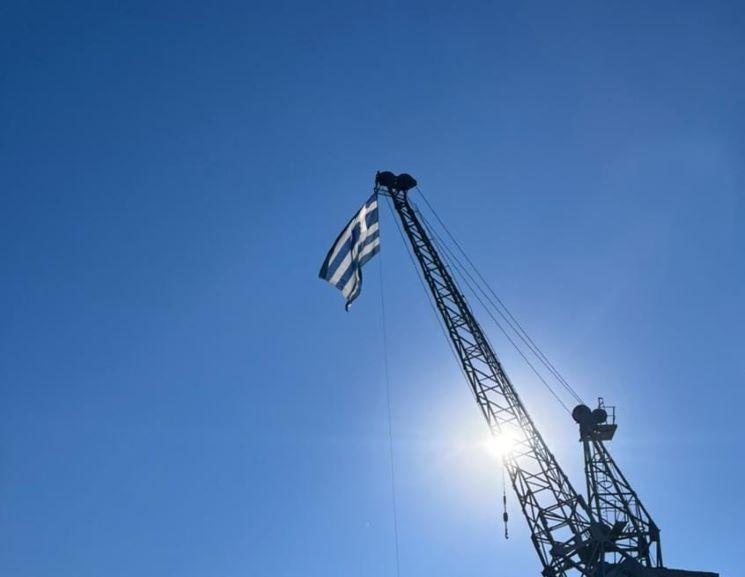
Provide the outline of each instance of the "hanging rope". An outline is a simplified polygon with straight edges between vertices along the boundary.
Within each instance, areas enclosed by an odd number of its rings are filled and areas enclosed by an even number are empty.
[[[546,367],[577,401],[582,402],[582,400],[576,392],[524,329],[505,304],[498,296],[486,280],[457,240],[447,227],[434,208],[423,193],[419,187],[416,188],[427,206],[447,235],[470,266],[491,295],[501,307],[506,314],[505,320],[519,337],[524,342]],[[496,304],[492,303],[494,307],[498,310],[500,315],[504,316],[500,309]]]
[[[391,490],[392,518],[393,523],[396,577],[400,577],[400,565],[399,542],[395,468],[392,421],[389,363],[387,336],[387,323],[385,311],[385,305],[383,275],[383,267],[382,250],[379,254],[379,272],[381,303],[382,337],[383,341],[385,388],[388,425],[388,435],[390,468]]]
[[[455,263],[463,275],[470,279],[469,286],[474,293],[479,292],[514,333],[536,358],[573,398],[577,403],[583,403],[582,398],[563,376],[538,346],[485,279],[463,248],[445,224],[419,187],[417,189],[428,208],[464,259],[473,271],[476,278],[472,275],[468,269],[447,245],[428,221],[417,209],[418,214],[447,257]],[[525,356],[513,340],[507,335],[505,330],[502,326],[494,317],[488,306],[479,298],[481,303],[501,330],[530,366]],[[476,288],[471,287],[471,283]],[[531,364],[531,369],[535,372]]]
[[[452,272],[454,276],[458,276],[483,308],[505,337],[520,355],[531,370],[559,404],[562,406],[567,413],[571,414],[571,410],[545,378],[537,369],[520,347],[505,329],[481,297],[477,288],[474,288],[473,279],[468,272],[454,256],[440,238],[423,219],[433,239],[433,243],[440,251],[448,269]]]
[[[474,273],[465,265],[413,203],[413,207],[441,255],[443,263],[453,276],[456,285],[463,283],[471,292],[503,334],[521,356],[532,371],[562,407],[570,414],[570,409],[528,358],[523,350],[507,331],[503,323],[508,326],[530,352],[567,391],[575,400],[581,403],[581,398],[555,367],[497,295],[481,274],[418,187],[417,189],[440,225]],[[463,368],[432,298],[411,248],[401,228],[391,203],[387,202],[388,208],[429,302],[442,333],[462,373]],[[395,485],[393,469],[393,448],[392,439],[389,383],[387,382],[392,489],[396,543],[397,567],[398,572],[398,537],[395,507]],[[505,467],[503,463],[502,474],[502,495],[504,534],[505,540],[509,538]],[[384,338],[385,344],[385,313],[382,286],[382,258],[380,267],[381,277],[381,307],[383,312]],[[384,343],[385,352],[386,380],[388,371],[387,347]],[[502,322],[497,319],[497,315],[502,318]]]
[[[386,202],[402,242],[408,254],[423,290],[427,297],[429,303],[442,334],[465,380],[468,380],[461,364],[460,358],[456,352],[429,290],[412,249],[409,244],[400,225],[396,214],[390,202]],[[508,520],[506,488],[504,471],[505,466],[503,462],[502,475],[502,492],[504,533],[505,539],[509,539],[508,526]],[[382,285],[382,258],[380,259],[381,309],[383,313],[384,335],[384,343],[386,339],[385,318],[385,312]],[[393,455],[392,437],[390,433],[390,425],[391,421],[389,404],[389,439],[391,439],[390,454]],[[384,344],[386,358],[385,360],[386,376],[388,372],[387,357],[387,348]],[[398,557],[398,537],[396,532],[396,545]],[[393,482],[393,461],[391,461],[392,480]],[[394,498],[394,526],[395,522],[395,497]],[[393,484],[391,493],[395,495]],[[476,399],[474,391],[469,389]],[[447,262],[445,262],[446,267],[450,268]],[[397,572],[398,570],[398,559],[397,561]],[[390,399],[390,393],[387,398]]]
[[[422,272],[411,247],[406,238],[391,202],[387,202],[387,206],[398,231],[403,244],[406,248],[408,254],[421,285],[422,289],[426,296],[442,334],[465,381],[468,382],[468,377],[463,368],[460,357],[456,351],[429,289],[428,288]],[[478,402],[475,391],[470,387],[468,388],[474,399]]]

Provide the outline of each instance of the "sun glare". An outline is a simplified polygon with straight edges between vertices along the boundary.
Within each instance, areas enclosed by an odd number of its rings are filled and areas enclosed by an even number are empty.
[[[509,454],[514,448],[516,440],[514,435],[507,431],[504,431],[492,434],[485,442],[485,447],[488,452],[494,456],[501,458]]]

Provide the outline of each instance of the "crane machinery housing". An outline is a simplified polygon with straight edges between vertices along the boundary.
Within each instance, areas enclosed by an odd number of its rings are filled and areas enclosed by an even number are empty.
[[[527,410],[431,237],[427,225],[409,199],[409,193],[418,184],[412,176],[385,171],[376,173],[375,192],[391,200],[466,379],[475,396],[480,411],[494,436],[508,431],[514,447],[502,457],[509,479],[529,528],[532,542],[540,560],[543,577],[718,577],[717,573],[669,569],[663,563],[659,529],[606,447],[616,432],[615,412],[601,401],[594,410],[583,404],[576,405],[571,415],[579,427],[579,438],[583,448],[587,495],[578,492],[560,466]]]

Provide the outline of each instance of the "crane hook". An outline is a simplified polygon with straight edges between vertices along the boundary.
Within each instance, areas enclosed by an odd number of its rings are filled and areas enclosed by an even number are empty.
[[[509,539],[508,524],[509,516],[506,507],[506,495],[503,495],[504,511],[503,511],[504,533],[505,539],[507,540]]]
[[[508,524],[509,517],[507,509],[506,484],[505,484],[504,467],[502,470],[503,500],[503,513],[502,517],[504,525],[504,536],[507,541],[509,539]]]

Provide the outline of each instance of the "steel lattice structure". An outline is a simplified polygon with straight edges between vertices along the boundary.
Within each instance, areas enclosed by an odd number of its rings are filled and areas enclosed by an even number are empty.
[[[612,553],[624,552],[645,567],[662,567],[662,556],[659,530],[647,510],[605,446],[605,442],[612,440],[616,430],[615,417],[612,423],[607,423],[607,413],[601,399],[599,407],[594,411],[583,405],[577,406],[572,413],[580,428],[580,440],[583,444],[584,462],[589,507],[596,519],[602,521],[613,544]]]
[[[567,577],[572,574],[593,577],[653,576],[662,577],[718,577],[712,573],[682,572],[661,567],[658,529],[599,439],[581,436],[584,443],[589,502],[576,492],[536,427],[460,290],[441,258],[408,198],[408,191],[417,184],[411,176],[381,172],[376,175],[375,190],[391,199],[470,387],[492,434],[510,434],[515,446],[504,459],[511,483],[529,527],[532,541],[542,565],[543,577]],[[653,552],[648,545],[653,542],[658,546]]]
[[[525,408],[454,280],[446,268],[408,200],[406,191],[394,188],[387,188],[421,268],[483,415],[492,431],[496,433],[508,430],[515,440],[515,447],[506,461],[510,479],[530,528],[533,542],[544,568],[544,577],[565,576],[568,569],[574,568],[586,575],[592,575],[598,559],[597,551],[589,550],[591,518],[585,501],[575,490],[555,459]]]

